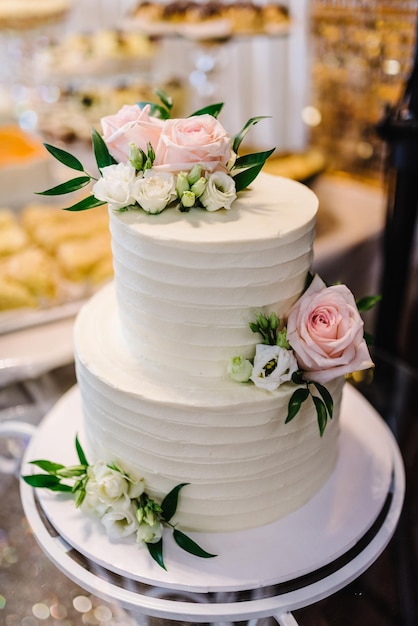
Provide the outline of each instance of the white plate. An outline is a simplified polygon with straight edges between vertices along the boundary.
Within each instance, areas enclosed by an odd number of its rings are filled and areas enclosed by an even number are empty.
[[[165,560],[168,571],[161,569],[150,557],[146,548],[138,546],[132,538],[115,542],[108,539],[99,521],[91,519],[75,508],[71,498],[42,490],[36,490],[41,506],[51,523],[68,543],[94,562],[129,579],[161,587],[194,592],[236,591],[257,588],[294,579],[329,564],[352,548],[372,526],[384,506],[390,488],[393,469],[393,443],[390,431],[375,411],[356,390],[347,384],[343,401],[339,460],[335,472],[318,494],[304,507],[273,524],[259,528],[232,533],[190,533],[204,548],[219,555],[212,559],[201,559],[185,553],[175,545],[168,530],[164,540]],[[77,432],[83,440],[80,398],[78,388],[74,387],[59,402],[42,423],[25,456],[25,462],[41,458],[65,464],[77,463],[74,441]],[[33,466],[25,465],[22,473],[32,473]]]

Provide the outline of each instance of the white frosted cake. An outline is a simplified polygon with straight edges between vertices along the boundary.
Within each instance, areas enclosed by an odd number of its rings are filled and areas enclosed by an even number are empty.
[[[183,531],[228,532],[268,525],[303,506],[320,490],[334,470],[338,456],[339,420],[345,374],[372,366],[363,335],[363,325],[354,297],[345,285],[326,286],[320,277],[310,273],[318,201],[313,192],[299,183],[259,172],[273,150],[239,156],[239,147],[249,128],[263,118],[253,118],[232,138],[217,120],[222,104],[211,105],[184,119],[171,118],[172,101],[160,90],[160,104],[124,105],[117,114],[102,119],[102,135],[93,130],[92,139],[100,177],[93,179],[73,156],[47,144],[47,149],[62,162],[85,175],[44,193],[71,192],[94,179],[91,194],[67,208],[74,212],[108,204],[115,280],[95,295],[80,311],[74,329],[76,369],[83,413],[83,447],[76,443],[80,465],[68,468],[41,460],[37,465],[51,475],[27,477],[31,485],[72,492],[76,504],[99,517],[111,537],[135,535],[158,564],[163,567],[163,527],[171,529],[177,546],[199,557],[212,558]],[[72,487],[61,482],[69,478],[76,482]]]
[[[335,467],[338,447],[338,419],[343,380],[340,376],[328,386],[334,400],[334,417],[320,438],[313,402],[305,403],[294,420],[285,425],[288,402],[296,386],[288,383],[271,392],[231,380],[226,372],[228,360],[237,353],[251,356],[256,340],[248,325],[260,311],[274,310],[282,316],[301,295],[311,263],[317,200],[309,189],[296,182],[261,174],[248,190],[244,191],[229,211],[208,212],[195,209],[186,214],[171,209],[155,216],[136,210],[119,213],[109,210],[116,283],[99,292],[82,310],[75,326],[75,353],[89,450],[95,457],[122,464],[125,469],[143,477],[150,493],[159,499],[178,483],[191,483],[183,490],[176,520],[187,530],[227,531],[267,524],[303,505],[320,489]]]

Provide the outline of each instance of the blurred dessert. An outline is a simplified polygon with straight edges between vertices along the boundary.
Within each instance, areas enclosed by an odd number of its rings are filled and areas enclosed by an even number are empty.
[[[44,186],[49,186],[51,182],[51,161],[41,142],[35,137],[25,132],[15,125],[0,127],[0,194],[3,205],[15,205],[27,200],[29,194],[32,194],[34,189]]]
[[[72,4],[72,0],[0,0],[0,29],[21,30],[31,29],[63,19],[67,14]]]
[[[62,81],[69,77],[78,77],[88,75],[105,75],[109,78],[113,74],[131,71],[148,71],[155,52],[155,46],[145,34],[115,30],[99,30],[91,33],[72,33],[57,41],[51,41],[47,48],[42,52],[42,61],[50,78]]]
[[[60,141],[66,143],[81,141],[90,143],[92,127],[100,131],[100,119],[117,111],[126,103],[134,103],[139,101],[155,99],[155,87],[143,81],[134,81],[121,79],[118,83],[107,84],[89,81],[66,89],[62,89],[61,96],[57,103],[49,106],[45,105],[39,112],[38,121],[39,129],[48,140]],[[162,84],[161,88],[172,96],[174,101],[173,116],[177,116],[183,111],[186,92],[183,84],[176,80],[171,80]]]
[[[43,204],[31,204],[24,207],[20,215],[7,209],[0,209],[0,311],[8,311],[21,308],[43,308],[57,305],[87,297],[101,284],[113,275],[107,212],[107,207],[99,207],[86,213],[70,213],[55,207]]]
[[[163,4],[153,0],[142,2],[133,10],[130,18],[131,22],[151,34],[176,34],[180,36],[203,38],[220,38],[241,35],[270,34],[271,35],[284,33],[288,30],[290,18],[288,8],[282,4],[270,2],[266,4],[260,4],[245,0],[237,2],[210,0],[206,2],[198,2],[194,0],[176,0]]]

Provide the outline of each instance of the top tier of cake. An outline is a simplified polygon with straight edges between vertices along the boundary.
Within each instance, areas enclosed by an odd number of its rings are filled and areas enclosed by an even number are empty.
[[[215,377],[224,375],[227,361],[237,355],[253,357],[254,336],[248,325],[260,311],[267,312],[273,310],[282,316],[303,291],[311,262],[315,220],[318,206],[317,198],[309,189],[294,181],[261,174],[251,186],[241,194],[230,210],[211,212],[195,209],[186,214],[170,209],[158,215],[151,215],[139,210],[109,212],[119,313],[123,334],[132,353],[139,359],[153,362],[161,367],[183,371],[186,375]]]

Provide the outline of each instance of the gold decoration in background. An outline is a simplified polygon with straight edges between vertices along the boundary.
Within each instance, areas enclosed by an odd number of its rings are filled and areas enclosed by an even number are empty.
[[[411,67],[414,49],[417,14],[417,2],[410,0],[312,0],[310,21],[313,52],[312,75],[312,107],[318,112],[316,125],[311,125],[311,143],[324,151],[330,169],[344,171],[370,179],[380,178],[383,150],[383,143],[376,134],[375,127],[383,114],[386,104],[394,104],[398,99]]]

